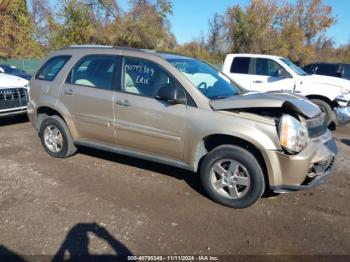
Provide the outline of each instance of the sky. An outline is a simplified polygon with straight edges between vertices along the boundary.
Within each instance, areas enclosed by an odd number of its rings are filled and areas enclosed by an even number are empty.
[[[238,4],[245,7],[250,0],[173,0],[173,15],[169,17],[171,24],[172,31],[175,35],[178,43],[182,44],[193,40],[205,34],[208,30],[208,22],[216,12],[223,14],[228,6],[230,6]],[[350,41],[350,0],[324,0],[324,3],[331,6],[333,10],[333,15],[337,16],[337,23],[327,31],[327,36],[333,39],[337,46],[349,43]],[[117,0],[123,10],[127,10],[127,0]],[[60,0],[49,0],[52,4]]]

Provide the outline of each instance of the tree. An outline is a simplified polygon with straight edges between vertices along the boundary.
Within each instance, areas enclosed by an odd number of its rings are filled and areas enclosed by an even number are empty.
[[[226,38],[230,44],[229,49],[232,52],[242,52],[265,53],[272,53],[276,44],[277,34],[276,25],[278,21],[278,8],[275,1],[257,0],[252,0],[244,10],[238,5],[228,8],[225,16]]]
[[[51,34],[49,42],[51,48],[56,49],[66,45],[75,44],[103,44],[167,50],[174,48],[176,41],[170,30],[170,24],[166,16],[172,13],[172,6],[170,1],[166,0],[129,0],[130,10],[123,13],[115,0],[66,0],[61,6],[61,12],[54,17],[49,17],[49,26]]]
[[[129,0],[130,6],[130,11],[126,13],[123,19],[122,24],[123,33],[118,40],[118,44],[123,45],[127,45],[132,47],[167,50],[175,48],[176,41],[174,36],[170,30],[170,24],[167,18],[168,15],[172,13],[172,6],[170,1],[166,0],[158,0],[154,1],[148,0]]]
[[[226,10],[224,21],[225,33],[226,40],[229,44],[228,51],[233,52],[265,53],[283,55],[301,64],[305,64],[316,56],[317,44],[324,39],[324,34],[328,28],[335,23],[335,19],[332,13],[332,7],[323,4],[322,0],[299,0],[294,4],[286,2],[277,2],[277,0],[251,0],[247,7],[243,8],[238,5],[230,7]]]
[[[93,26],[91,37],[91,42],[95,43],[102,44],[110,45],[114,43],[115,39],[115,35],[119,35],[121,27],[121,11],[119,6],[116,0],[83,0],[84,5],[88,7],[90,15],[90,22]]]
[[[185,55],[210,61],[211,56],[209,52],[204,43],[204,42],[197,41],[193,41],[182,45],[177,46],[175,50],[178,53]]]
[[[43,54],[41,46],[33,39],[34,27],[27,9],[26,0],[0,0],[0,35],[1,39],[0,44],[0,57],[8,58],[15,57],[31,57],[40,56]]]
[[[224,28],[224,24],[223,17],[221,16],[217,13],[215,13],[213,19],[209,20],[209,24],[208,41],[207,43],[209,52],[213,54],[219,54],[224,51],[226,46],[225,43],[223,28]]]
[[[61,12],[58,15],[58,19],[50,18],[49,21],[49,26],[51,34],[49,41],[50,47],[53,49],[58,49],[62,47],[67,45],[78,44],[85,44],[90,43],[91,37],[92,39],[93,26],[91,22],[90,10],[88,6],[81,1],[77,0],[67,0],[63,3]],[[56,22],[59,21],[63,21],[62,23]]]
[[[326,31],[329,28],[336,22],[336,18],[332,14],[332,7],[327,5],[323,5],[322,0],[298,0],[295,8],[297,17],[299,21],[299,26],[304,30],[305,38],[307,45],[310,45],[316,42],[318,37],[322,36]]]
[[[47,0],[31,0],[31,13],[30,11],[31,18],[34,24],[34,39],[39,43],[47,47],[50,34],[49,25],[49,21],[52,16],[52,11],[49,5]]]

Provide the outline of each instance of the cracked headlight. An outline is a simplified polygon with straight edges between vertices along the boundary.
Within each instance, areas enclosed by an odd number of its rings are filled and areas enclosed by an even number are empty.
[[[294,154],[298,153],[303,150],[306,146],[308,141],[308,131],[306,127],[299,121],[295,118],[289,115],[283,115],[279,122],[278,131],[281,146],[289,153]]]

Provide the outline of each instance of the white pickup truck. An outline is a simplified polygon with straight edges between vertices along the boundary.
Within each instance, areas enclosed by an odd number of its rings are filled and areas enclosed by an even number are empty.
[[[350,121],[350,81],[334,77],[315,75],[309,75],[296,65],[286,58],[269,55],[247,54],[227,54],[222,71],[233,80],[237,84],[245,89],[252,91],[266,92],[275,91],[284,91],[289,92],[307,97],[314,103],[318,105],[326,114],[328,123],[332,122],[339,124],[344,124]]]

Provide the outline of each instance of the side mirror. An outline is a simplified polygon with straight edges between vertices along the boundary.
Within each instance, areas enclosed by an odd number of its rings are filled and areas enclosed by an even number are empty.
[[[173,105],[178,104],[185,104],[187,103],[186,96],[184,91],[178,87],[169,84],[160,88],[158,93],[158,97],[159,99],[167,102]]]
[[[279,77],[286,78],[290,78],[290,76],[286,71],[282,69],[278,69],[277,72],[277,76]]]

